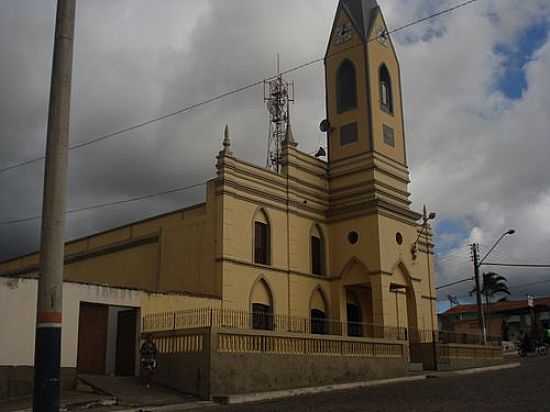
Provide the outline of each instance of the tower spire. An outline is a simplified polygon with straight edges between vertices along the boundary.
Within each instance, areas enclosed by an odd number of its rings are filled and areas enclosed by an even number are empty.
[[[289,119],[286,130],[285,138],[283,142],[284,145],[289,145],[295,147],[298,145],[294,138],[294,137],[291,125],[290,119]]]
[[[223,148],[220,154],[227,155],[232,155],[231,147],[231,143],[229,129],[228,125],[226,124],[224,131]]]

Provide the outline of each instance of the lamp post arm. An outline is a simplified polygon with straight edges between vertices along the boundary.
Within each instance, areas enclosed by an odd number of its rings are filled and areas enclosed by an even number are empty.
[[[490,254],[496,247],[500,242],[507,234],[508,233],[503,233],[498,239],[490,249],[480,261],[479,260],[478,266],[481,266]]]

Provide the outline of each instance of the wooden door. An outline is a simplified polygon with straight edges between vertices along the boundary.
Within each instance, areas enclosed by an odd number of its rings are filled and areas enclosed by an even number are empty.
[[[137,310],[127,310],[118,313],[117,328],[116,365],[115,372],[117,376],[135,376],[136,347],[136,334]]]
[[[353,304],[348,303],[347,306],[348,335],[348,336],[361,337],[363,336],[363,333],[361,321],[361,310],[360,306]]]
[[[79,373],[98,374],[105,374],[105,365],[107,338],[108,314],[108,306],[104,305],[81,302],[80,307],[78,335],[77,369]]]

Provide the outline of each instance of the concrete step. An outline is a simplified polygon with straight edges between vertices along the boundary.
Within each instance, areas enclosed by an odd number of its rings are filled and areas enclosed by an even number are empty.
[[[423,372],[424,370],[423,364],[422,363],[418,363],[410,362],[408,365],[408,371],[411,372]]]

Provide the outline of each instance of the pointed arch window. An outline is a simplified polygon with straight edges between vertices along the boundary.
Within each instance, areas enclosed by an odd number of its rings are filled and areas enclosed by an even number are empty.
[[[323,235],[321,230],[318,225],[314,225],[311,231],[310,241],[311,249],[311,273],[322,276],[326,274],[325,261],[325,248]]]
[[[273,300],[271,291],[265,280],[261,279],[253,286],[250,297],[250,304],[252,312],[252,329],[269,330],[273,330],[274,325],[273,318]]]
[[[341,113],[353,110],[357,108],[357,90],[356,73],[354,65],[351,61],[346,59],[340,65],[337,71],[336,91],[337,97],[337,109],[338,113]]]
[[[379,73],[380,95],[380,102],[382,110],[388,113],[393,114],[393,103],[392,84],[390,74],[386,65],[384,63],[380,68]]]
[[[270,242],[271,230],[268,218],[264,210],[260,210],[256,215],[254,221],[254,248],[253,252],[254,256],[254,263],[266,265],[270,264],[271,253],[270,248],[271,240]]]
[[[327,312],[328,314],[328,307],[326,299],[321,289],[317,288],[312,294],[310,301],[310,328],[312,334],[329,334],[329,326]]]

